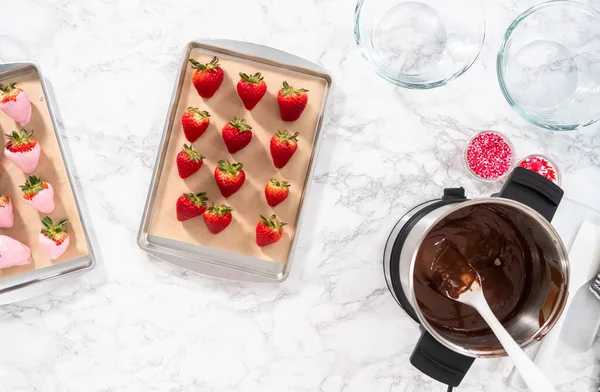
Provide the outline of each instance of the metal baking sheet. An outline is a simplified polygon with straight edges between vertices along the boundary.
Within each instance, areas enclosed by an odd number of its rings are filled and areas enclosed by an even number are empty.
[[[27,176],[11,165],[4,166],[4,172],[0,182],[0,191],[11,196],[15,211],[15,225],[9,229],[0,229],[1,234],[11,236],[26,243],[32,250],[32,264],[0,270],[0,304],[10,303],[28,298],[40,294],[60,285],[63,278],[69,275],[83,272],[92,268],[96,264],[88,234],[82,215],[78,197],[57,125],[49,92],[39,69],[34,63],[27,62],[0,64],[0,83],[6,84],[15,82],[28,93],[33,107],[32,121],[23,128],[34,131],[34,138],[39,141],[42,148],[42,156],[38,167],[34,173],[53,184],[55,191],[56,210],[49,214],[54,220],[68,218],[70,222],[71,243],[66,253],[54,262],[41,254],[36,241],[42,225],[39,221],[44,214],[39,214],[30,207],[22,205],[18,186]],[[2,133],[9,133],[21,127],[2,113],[1,123]]]
[[[244,42],[225,40],[207,40],[188,44],[184,52],[179,77],[176,81],[140,228],[138,238],[140,248],[157,257],[191,271],[232,280],[277,282],[285,280],[289,272],[301,221],[303,200],[311,182],[315,158],[318,150],[321,130],[332,85],[331,75],[324,69],[299,57],[267,47]],[[312,148],[306,148],[308,140],[304,139],[306,164],[305,171],[296,185],[297,194],[290,196],[298,206],[289,216],[295,216],[288,229],[289,251],[281,244],[262,253],[256,251],[257,246],[247,251],[238,243],[220,241],[210,237],[200,238],[204,229],[201,218],[194,219],[195,223],[181,230],[181,224],[174,219],[174,203],[180,191],[206,191],[194,188],[195,183],[171,178],[174,154],[181,147],[173,141],[180,142],[180,118],[182,109],[192,96],[188,58],[200,56],[203,61],[218,56],[230,77],[221,88],[228,91],[205,102],[193,101],[208,105],[209,112],[224,110],[227,117],[237,113],[237,117],[244,117],[252,125],[261,129],[255,132],[255,138],[261,139],[261,145],[269,145],[264,132],[268,125],[268,131],[274,133],[277,129],[271,129],[278,114],[275,98],[281,82],[287,78],[305,81],[317,81],[314,85],[323,86],[317,96],[309,95],[309,106],[313,102],[314,121],[298,123],[282,123],[283,127],[293,132],[303,123],[306,138],[311,135]],[[239,102],[233,82],[238,71],[251,72],[262,71],[270,89],[264,99],[270,100],[268,111],[261,102],[252,113],[246,112]],[[240,152],[223,158],[254,165],[248,148]],[[224,124],[223,118],[215,125],[211,116],[211,127],[207,132],[220,139],[220,130]],[[204,149],[216,144],[208,144],[204,135],[193,145],[199,152],[208,156]],[[181,231],[180,235],[176,235],[167,227],[156,228],[157,215],[161,217],[167,212],[170,220],[157,220],[172,226],[173,231]],[[204,178],[212,177],[212,163],[204,160],[209,169],[202,168]],[[252,193],[257,197],[262,191],[259,181],[254,181]],[[244,218],[245,236],[249,237],[250,223]],[[280,73],[280,77],[267,80],[270,73]],[[169,199],[164,198],[165,188],[169,190]],[[231,198],[224,201],[234,207],[234,220],[236,206],[230,203]],[[258,214],[253,222],[254,227],[258,221]],[[206,180],[202,186],[212,186]],[[214,189],[208,195],[211,200],[214,193]],[[256,201],[246,197],[248,203]],[[250,170],[246,172],[248,182],[249,176]],[[298,175],[289,171],[287,175]],[[263,214],[270,214],[267,208]]]

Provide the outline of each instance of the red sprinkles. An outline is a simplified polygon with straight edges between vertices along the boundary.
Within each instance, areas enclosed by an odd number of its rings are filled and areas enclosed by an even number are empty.
[[[554,183],[559,185],[559,176],[556,169],[555,165],[545,158],[541,156],[532,155],[523,159],[519,164],[519,166],[535,172],[543,176]]]
[[[494,180],[499,178],[506,174],[511,168],[513,157],[512,147],[504,136],[495,132],[487,131],[475,136],[471,141],[467,147],[466,154],[467,165],[475,175],[485,180]]]

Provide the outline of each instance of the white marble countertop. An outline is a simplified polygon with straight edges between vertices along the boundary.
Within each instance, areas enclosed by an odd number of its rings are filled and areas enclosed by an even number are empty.
[[[511,20],[535,1],[487,1],[488,37],[480,58],[469,72],[446,87],[425,92],[399,89],[376,76],[359,54],[352,35],[354,3],[346,0],[249,1],[161,0],[20,0],[3,3],[0,27],[0,61],[33,60],[40,64],[55,93],[64,137],[72,156],[100,262],[95,270],[46,295],[0,308],[0,392],[114,391],[446,391],[441,385],[420,374],[407,362],[419,330],[395,303],[385,284],[381,262],[384,243],[393,225],[409,207],[440,195],[443,187],[463,185],[471,196],[490,194],[498,188],[471,180],[461,166],[460,153],[464,143],[476,130],[495,129],[510,136],[520,156],[540,151],[556,159],[562,169],[567,196],[600,209],[600,138],[597,127],[573,133],[551,133],[530,126],[508,107],[496,82],[495,56],[502,35]],[[328,68],[337,79],[316,171],[296,258],[289,280],[280,285],[228,283],[187,273],[145,255],[136,245],[136,236],[165,116],[183,48],[188,41],[201,37],[246,40],[288,51]],[[565,356],[554,377],[560,392],[595,392],[600,381],[600,345],[598,340],[590,352]],[[502,381],[503,360],[479,360],[457,391],[509,391]]]

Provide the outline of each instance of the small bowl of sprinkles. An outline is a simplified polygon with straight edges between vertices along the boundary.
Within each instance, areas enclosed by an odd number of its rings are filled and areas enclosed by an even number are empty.
[[[559,186],[561,185],[561,175],[558,167],[553,160],[543,155],[539,154],[534,154],[526,157],[519,161],[518,166],[522,167],[535,172],[541,175],[554,183]]]
[[[484,131],[475,135],[470,139],[465,148],[464,161],[468,172],[477,179],[487,182],[492,182],[500,180],[508,174],[513,165],[514,149],[508,138],[499,132],[491,131]]]

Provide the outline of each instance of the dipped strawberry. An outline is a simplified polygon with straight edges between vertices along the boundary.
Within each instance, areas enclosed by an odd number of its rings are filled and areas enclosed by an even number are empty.
[[[8,196],[0,194],[0,228],[12,228],[14,221],[14,214],[12,202]]]
[[[16,83],[12,83],[8,86],[0,85],[0,90],[2,94],[0,97],[0,109],[7,115],[22,126],[24,126],[28,124],[31,118],[32,111],[30,99],[26,92],[16,86]]]
[[[261,215],[261,220],[258,224],[256,228],[256,243],[259,247],[263,247],[277,242],[281,239],[283,232],[283,228],[287,223],[281,222],[277,219],[276,215],[272,215],[271,218],[266,218]]]
[[[289,196],[289,191],[290,183],[286,181],[279,181],[273,178],[266,184],[264,193],[269,206],[273,207],[279,204],[285,200]]]
[[[229,153],[234,153],[242,149],[248,145],[252,139],[253,135],[252,131],[252,127],[247,124],[244,119],[239,119],[235,118],[226,124],[222,130],[222,136]]]
[[[242,163],[231,163],[220,160],[215,170],[214,176],[222,196],[229,197],[238,191],[244,183],[245,179],[245,174]]]
[[[306,94],[308,90],[301,88],[302,89],[297,89],[291,86],[284,80],[283,86],[278,93],[277,101],[280,109],[280,114],[283,121],[295,121],[300,117],[306,106],[308,101],[308,95]]]
[[[185,193],[181,195],[178,199],[176,203],[176,212],[178,221],[182,222],[187,220],[201,215],[205,212],[206,208],[206,202],[208,199],[205,192],[201,192],[199,193]]]
[[[25,184],[20,186],[23,193],[22,197],[25,204],[29,205],[43,213],[49,213],[53,211],[55,207],[54,198],[54,191],[52,185],[43,181],[39,177],[29,176]]]
[[[260,72],[250,76],[240,72],[239,74],[241,78],[237,85],[237,92],[242,102],[247,110],[252,110],[264,96],[267,90],[267,86]]]
[[[54,225],[51,219],[47,216],[43,218],[42,223],[44,227],[41,231],[39,238],[39,242],[40,246],[44,252],[51,260],[55,260],[64,254],[68,247],[70,242],[70,237],[68,233],[68,226],[67,228],[68,220],[66,219],[62,220],[56,225]]]
[[[192,77],[192,82],[199,95],[204,98],[209,98],[214,95],[221,85],[224,79],[224,73],[218,62],[218,58],[214,57],[210,63],[205,64],[201,64],[195,60],[190,58],[189,61],[191,63],[194,70]]]
[[[203,217],[208,230],[213,234],[217,234],[224,230],[224,229],[228,227],[232,220],[232,213],[233,209],[228,206],[220,204],[213,204],[204,212]]]
[[[0,269],[30,264],[31,262],[31,250],[24,244],[6,235],[0,235]]]
[[[200,154],[191,147],[184,143],[182,150],[178,154],[176,159],[179,176],[183,179],[189,177],[200,169],[203,163],[204,156]]]
[[[28,132],[23,128],[19,133],[15,131],[5,136],[9,139],[5,147],[5,156],[22,171],[27,174],[31,173],[36,169],[39,162],[41,151],[39,143],[31,138],[34,131]]]
[[[290,134],[286,129],[282,131],[278,131],[270,140],[270,150],[274,165],[277,168],[283,168],[291,158],[297,149],[298,138],[299,133]]]
[[[194,142],[205,132],[208,127],[210,123],[210,114],[206,111],[201,110],[197,108],[192,107],[188,107],[182,116],[182,127],[184,134],[186,138],[189,142]]]

